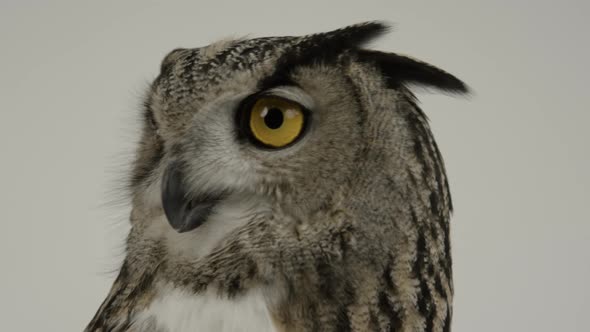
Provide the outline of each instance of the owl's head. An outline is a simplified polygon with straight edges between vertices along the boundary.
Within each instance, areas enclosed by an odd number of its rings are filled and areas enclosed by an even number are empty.
[[[443,161],[427,123],[410,89],[416,84],[456,93],[467,93],[467,87],[456,77],[425,63],[401,55],[363,49],[363,45],[388,29],[381,23],[364,23],[329,32],[299,37],[279,37],[223,41],[202,48],[174,50],[166,56],[145,100],[144,123],[130,184],[133,204],[125,261],[109,295],[86,330],[93,331],[152,325],[188,303],[190,313],[198,311],[200,302],[179,302],[177,296],[199,297],[206,289],[231,299],[249,292],[260,294],[277,329],[288,331],[335,330],[385,330],[448,331],[453,290],[449,236],[449,218],[452,207]]]
[[[278,37],[222,41],[202,48],[174,50],[162,61],[160,74],[151,86],[145,105],[145,123],[131,182],[135,201],[145,208],[165,213],[169,223],[177,232],[191,231],[202,225],[222,202],[240,197],[255,198],[270,210],[277,209],[303,221],[320,210],[346,210],[350,214],[380,215],[379,211],[403,209],[409,200],[427,200],[438,213],[448,213],[450,206],[442,163],[425,119],[408,87],[412,85],[422,85],[450,92],[464,93],[468,90],[460,80],[433,66],[401,55],[362,49],[364,44],[388,30],[384,24],[372,22],[351,26],[330,32],[298,37]]]

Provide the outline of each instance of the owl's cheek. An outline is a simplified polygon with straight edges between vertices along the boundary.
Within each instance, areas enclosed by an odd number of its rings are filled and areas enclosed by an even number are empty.
[[[214,207],[223,199],[225,195],[218,193],[207,193],[198,195],[194,197],[186,190],[186,186],[184,182],[184,177],[179,164],[173,161],[167,168],[164,174],[161,191],[162,205],[166,216],[169,223],[177,232],[182,233],[193,230],[200,226],[208,219],[212,212]]]

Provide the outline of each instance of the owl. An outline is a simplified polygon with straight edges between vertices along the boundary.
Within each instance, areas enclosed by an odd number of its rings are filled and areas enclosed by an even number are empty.
[[[449,220],[452,207],[444,165],[426,118],[410,88],[417,85],[453,93],[468,93],[466,84],[445,71],[406,56],[363,48],[368,42],[389,30],[386,24],[369,21],[328,32],[302,36],[224,40],[205,47],[173,50],[163,59],[159,73],[146,94],[143,111],[143,128],[130,178],[131,228],[126,241],[126,256],[113,286],[85,331],[450,331],[453,291],[449,234]]]

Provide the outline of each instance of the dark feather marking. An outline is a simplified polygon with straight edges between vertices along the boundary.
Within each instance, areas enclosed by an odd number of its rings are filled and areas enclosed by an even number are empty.
[[[414,113],[410,112],[407,116],[407,120],[410,126],[413,131],[414,137],[413,143],[414,153],[419,162],[422,167],[422,179],[416,179],[427,182],[433,172],[427,159],[427,152],[422,142],[426,139],[425,135],[426,135],[420,122]]]
[[[313,317],[317,319],[313,319],[311,329],[311,331],[315,331],[319,332],[322,331],[322,327],[320,324],[320,320],[316,318],[319,318],[317,304],[312,302],[308,305],[307,310],[308,312],[309,310],[309,314],[305,315],[308,317]]]
[[[442,298],[448,298],[448,293],[447,295],[442,284],[441,278],[440,275],[434,278],[435,282],[434,285],[436,292],[440,294]]]
[[[369,313],[369,326],[371,331],[380,331],[380,325],[379,320],[376,313],[372,310],[370,310]]]
[[[131,301],[136,302],[138,298],[144,295],[145,295],[148,290],[153,284],[154,276],[155,278],[156,271],[154,271],[150,273],[144,273],[140,279],[138,283],[130,293],[127,298],[127,299]]]
[[[362,93],[359,89],[359,87],[349,75],[345,75],[345,78],[352,92],[353,97],[356,104],[354,108],[357,119],[357,124],[359,128],[365,128],[365,125],[368,119],[368,112],[364,107],[365,103],[363,103],[361,97]],[[354,159],[356,165],[362,165],[366,159],[368,161],[368,155],[371,149],[367,146],[363,146],[356,151]],[[362,130],[359,135],[366,136],[366,130]],[[361,142],[367,142],[370,140],[362,138]]]
[[[427,284],[425,280],[420,280],[420,286],[419,291],[417,295],[417,299],[418,309],[421,315],[425,318],[427,325],[426,331],[431,331],[432,329],[433,319],[435,311],[435,307],[432,295]]]
[[[451,194],[448,182],[448,177],[444,176],[444,181],[439,181],[439,190],[445,190],[447,197],[446,203],[447,207],[447,214],[439,217],[440,223],[444,233],[444,251],[445,253],[444,258],[445,262],[444,267],[444,271],[448,280],[452,280],[452,261],[450,239],[450,224],[448,221],[449,215],[453,209]],[[434,149],[437,156],[440,161],[440,166],[439,166],[441,174],[444,174],[445,170],[444,165],[440,151],[435,141],[433,140]]]
[[[112,312],[115,308],[119,309],[114,303],[121,301],[121,298],[126,289],[126,288],[121,286],[126,284],[129,276],[127,262],[124,262],[122,266],[118,276],[113,285],[113,288],[118,287],[117,291],[105,300],[89,324],[87,328],[88,331],[92,331],[104,328],[108,319],[112,316]]]
[[[428,317],[426,317],[426,325],[425,332],[429,332],[433,331],[434,322],[435,318],[436,310],[436,306],[434,305],[432,305]]]
[[[443,217],[439,215],[442,213],[439,207],[439,198],[437,194],[435,192],[431,192],[429,196],[430,205],[431,209],[431,213],[436,216]]]
[[[113,287],[119,287],[113,295],[103,303],[86,329],[86,331],[125,331],[132,325],[132,315],[136,312],[132,311],[137,308],[137,303],[141,297],[146,295],[149,291],[148,289],[152,287],[154,278],[157,271],[158,267],[149,273],[144,273],[139,280],[133,289],[129,288],[130,282],[129,280],[130,276],[127,262],[125,262],[122,267]],[[125,315],[125,320],[121,321],[116,318],[120,315]],[[116,324],[116,330],[114,326],[111,324]]]
[[[452,321],[451,312],[450,306],[447,306],[447,314],[444,320],[443,325],[442,331],[445,332],[450,332],[451,322]]]
[[[414,147],[416,155],[423,167],[424,175],[425,180],[433,175],[436,185],[430,194],[430,204],[433,215],[443,231],[444,251],[444,256],[440,258],[440,264],[448,280],[452,280],[452,268],[450,246],[450,239],[448,217],[448,213],[442,210],[441,203],[441,199],[445,195],[442,193],[447,193],[447,200],[444,204],[449,208],[451,205],[448,184],[444,175],[444,166],[440,152],[435,144],[426,144],[431,140],[429,131],[424,126],[425,117],[416,103],[409,98],[407,100],[415,109],[419,113],[411,112],[407,115],[408,122],[413,130],[415,136]],[[435,169],[430,169],[426,155],[430,158]],[[431,226],[431,233],[437,231],[432,229],[435,226]],[[419,120],[421,116],[424,120]]]
[[[378,304],[380,312],[388,318],[389,322],[389,327],[388,332],[395,332],[400,330],[402,322],[398,312],[394,308],[387,295],[384,291],[378,294]]]
[[[242,289],[241,284],[241,276],[237,275],[239,276],[234,276],[229,282],[227,286],[226,291],[228,297],[231,298],[235,297]]]
[[[432,265],[432,262],[429,262],[428,258],[429,256],[427,250],[426,241],[423,232],[419,232],[418,238],[416,246],[417,254],[415,265],[413,269],[420,281],[420,287],[417,296],[417,303],[419,311],[426,321],[426,331],[432,331],[436,310],[436,306],[432,294],[425,278],[425,277],[428,272],[428,267]]]
[[[426,116],[416,102],[415,99],[407,98],[405,101],[412,105],[415,111],[408,114],[408,119],[411,124],[416,136],[417,144],[421,144],[422,140],[429,156],[432,161],[434,169],[430,171],[434,176],[436,187],[436,195],[444,197],[445,193],[448,198],[444,203],[446,210],[451,206],[450,199],[450,191],[448,185],[447,177],[445,175],[444,163],[436,142],[432,137],[432,135],[426,126],[427,120]],[[434,214],[439,222],[440,223],[447,224],[448,215],[441,210],[439,212]],[[437,197],[437,202],[440,202],[440,197]],[[420,149],[423,149],[422,145]]]
[[[416,270],[417,273],[420,273],[424,271],[424,266],[427,261],[429,255],[428,254],[428,250],[426,246],[426,242],[425,237],[422,231],[419,230],[418,235],[416,247],[417,255],[416,264],[417,262],[418,267]]]
[[[451,249],[450,242],[450,238],[448,228],[446,231],[445,229],[444,245],[445,257],[444,255],[445,264],[443,264],[443,270],[447,279],[448,280],[452,280],[452,259],[450,251]]]
[[[351,331],[351,322],[349,317],[346,311],[346,307],[342,307],[342,310],[339,312],[335,326],[335,331],[341,332],[347,332]]]
[[[343,292],[344,294],[344,299],[341,300],[342,304],[339,312],[337,326],[341,327],[335,331],[351,331],[351,323],[350,318],[348,314],[348,307],[353,304],[357,300],[357,296],[355,290],[355,289],[349,281],[345,281]]]
[[[415,210],[414,207],[415,206],[410,205],[410,214],[413,224],[417,226],[419,225],[419,221]]]
[[[319,286],[318,284],[319,291],[323,299],[330,301],[334,299],[336,284],[338,280],[335,275],[332,266],[320,258],[316,264],[316,271],[318,275],[319,279]]]
[[[453,201],[451,195],[451,193],[448,181],[448,177],[446,176],[445,175],[444,185],[446,189],[447,187],[447,193],[448,199],[447,201],[448,205],[448,209],[449,213],[452,213],[453,211]],[[438,152],[438,147],[437,150]]]
[[[428,276],[432,277],[433,275],[434,277],[435,272],[434,265],[432,264],[428,264],[427,268],[427,272]]]
[[[248,280],[252,280],[258,273],[258,267],[254,259],[250,258],[248,263],[249,265],[246,276]]]
[[[392,292],[392,294],[395,289],[395,286],[391,277],[392,273],[392,262],[389,262],[385,269],[384,270],[382,278],[384,280],[385,284],[386,290]]]
[[[440,190],[445,190],[448,198],[446,202],[448,206],[447,207],[449,213],[453,211],[452,201],[451,196],[451,194],[448,181],[448,177],[445,174],[444,178],[444,183],[441,183],[441,187]],[[440,165],[440,169],[441,173],[446,174],[444,162],[439,148],[437,142],[436,144],[436,140],[432,140],[432,142],[436,156],[439,161]]]

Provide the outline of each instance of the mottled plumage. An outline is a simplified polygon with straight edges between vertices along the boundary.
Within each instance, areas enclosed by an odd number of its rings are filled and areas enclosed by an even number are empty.
[[[267,315],[275,331],[449,331],[453,290],[449,236],[449,219],[452,208],[443,161],[425,118],[407,84],[423,85],[459,93],[468,91],[462,82],[440,69],[400,55],[362,49],[363,44],[387,30],[381,23],[364,23],[329,32],[300,37],[279,37],[224,41],[202,48],[173,50],[162,62],[160,74],[151,86],[145,102],[145,123],[130,184],[133,206],[126,258],[111,291],[85,331],[165,331],[207,326],[219,331],[244,330],[249,322],[232,326],[236,320]],[[293,100],[309,109],[308,124],[301,138],[283,149],[260,148],[244,138],[235,121],[244,99],[262,92]],[[172,221],[195,211],[206,217],[196,225]],[[234,303],[238,303],[224,322],[205,322]],[[184,310],[188,316],[166,321]],[[173,308],[175,301],[182,301],[182,308]]]

